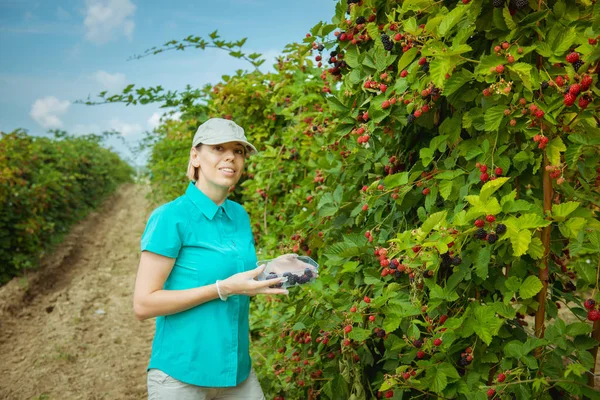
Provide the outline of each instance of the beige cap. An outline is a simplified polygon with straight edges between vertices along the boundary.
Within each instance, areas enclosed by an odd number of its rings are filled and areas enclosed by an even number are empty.
[[[211,118],[199,126],[194,136],[192,146],[193,148],[199,144],[215,145],[230,142],[241,142],[247,149],[249,154],[255,154],[258,152],[256,148],[246,140],[244,129],[231,120],[219,118]]]

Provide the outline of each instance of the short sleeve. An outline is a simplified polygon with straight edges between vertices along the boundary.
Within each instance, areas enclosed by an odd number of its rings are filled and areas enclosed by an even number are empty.
[[[181,222],[171,213],[167,204],[160,207],[153,211],[146,225],[146,227],[141,239],[141,251],[148,251],[171,258],[177,258],[182,245]]]

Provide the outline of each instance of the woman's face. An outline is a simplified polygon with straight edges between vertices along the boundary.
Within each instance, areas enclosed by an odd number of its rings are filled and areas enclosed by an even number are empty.
[[[203,181],[207,183],[227,189],[237,183],[241,176],[245,164],[246,150],[244,146],[238,142],[228,142],[223,144],[213,145],[202,145],[199,150],[192,149],[192,161],[193,165],[200,168],[199,173],[199,181]]]

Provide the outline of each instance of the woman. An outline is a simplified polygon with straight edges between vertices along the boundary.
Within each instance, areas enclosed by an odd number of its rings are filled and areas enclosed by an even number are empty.
[[[198,128],[193,140],[187,174],[192,181],[183,196],[159,207],[151,214],[141,240],[141,254],[134,294],[134,311],[139,320],[156,317],[156,328],[148,371],[148,387],[149,399],[181,399],[185,400],[224,399],[265,399],[261,387],[251,367],[248,324],[249,296],[257,294],[288,294],[286,289],[268,288],[282,280],[255,281],[265,266],[256,268],[256,255],[249,217],[243,207],[227,198],[229,188],[237,183],[243,171],[246,155],[256,153],[256,148],[247,141],[243,129],[232,121],[215,118],[207,121]]]

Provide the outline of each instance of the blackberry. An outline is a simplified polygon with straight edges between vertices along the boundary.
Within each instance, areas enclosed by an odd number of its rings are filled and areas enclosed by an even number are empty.
[[[402,272],[398,271],[395,271],[394,273],[394,277],[398,279],[403,275]]]
[[[453,256],[451,263],[456,266],[461,264],[462,262],[462,258],[459,256],[455,256],[454,258]]]
[[[319,128],[315,125],[313,125],[312,128],[313,131],[317,131],[318,129]]]
[[[304,275],[308,277],[309,279],[313,277],[314,276],[312,270],[310,268],[306,268],[304,272]]]
[[[490,233],[488,236],[488,243],[492,244],[496,242],[498,239],[498,235],[494,233]]]
[[[333,50],[330,54],[330,57],[334,57],[337,56],[338,52],[334,50],[334,52]]]
[[[413,341],[413,344],[415,347],[420,349],[422,346],[424,342],[423,341],[423,340],[418,339]]]
[[[268,280],[275,279],[277,278],[277,274],[273,272],[269,273],[265,279]]]
[[[391,41],[389,36],[385,34],[382,34],[381,36],[381,40],[384,48],[386,51],[390,51],[393,49],[394,45],[395,44]]]
[[[323,44],[319,44],[317,48],[319,52],[323,51],[324,50],[324,46]]]
[[[505,2],[505,0],[493,0],[492,3],[495,8],[502,8],[504,6]]]
[[[430,64],[431,63],[427,62],[423,64],[422,69],[425,73],[428,73],[429,71]]]
[[[498,224],[496,228],[496,232],[499,236],[500,235],[504,234],[507,230],[507,229],[506,225],[502,224]]]
[[[543,90],[549,87],[549,85],[548,81],[543,81],[541,87]]]
[[[355,23],[358,25],[366,23],[366,18],[364,16],[360,16],[356,19]]]
[[[520,10],[527,6],[528,4],[528,0],[511,0],[511,5],[518,10]]]
[[[413,114],[409,114],[407,118],[407,120],[408,124],[409,124],[413,123],[416,118]]]
[[[440,93],[440,89],[436,87],[434,87],[431,91],[431,95],[434,96],[434,97],[439,95]]]
[[[475,232],[474,237],[477,239],[485,239],[486,235],[487,237],[487,233],[484,228],[480,228]]]
[[[575,62],[574,61],[573,66],[576,72],[586,63],[582,60],[579,60]]]
[[[299,277],[294,274],[290,274],[288,277],[288,285],[292,286],[298,283],[298,279]]]
[[[377,337],[381,338],[385,337],[386,333],[385,330],[382,329],[380,330],[376,333]]]

